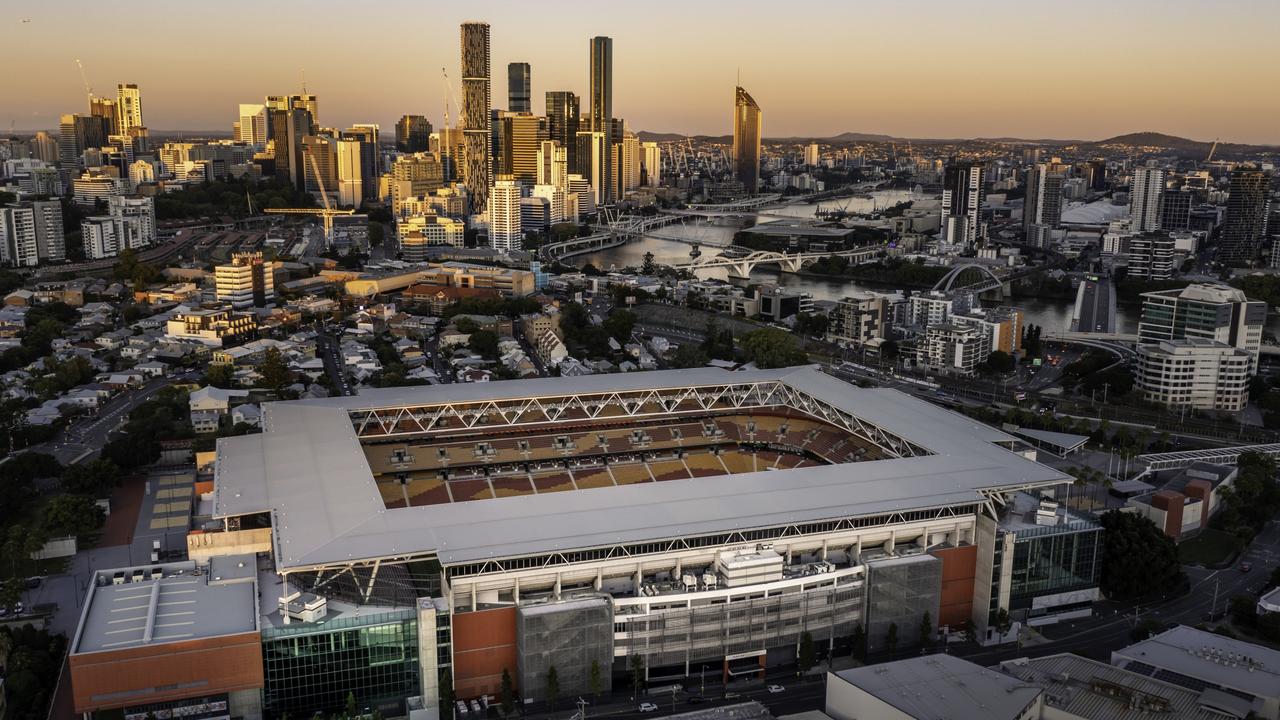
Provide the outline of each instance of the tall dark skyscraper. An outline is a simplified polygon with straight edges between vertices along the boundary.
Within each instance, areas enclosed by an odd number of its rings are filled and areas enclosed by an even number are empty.
[[[491,106],[490,53],[490,26],[486,23],[464,23],[461,27],[461,59],[462,93],[461,126],[464,133],[464,146],[463,181],[470,197],[473,213],[482,213],[487,209],[491,166],[490,110]]]
[[[603,177],[608,178],[614,177],[612,157],[612,148],[614,143],[612,117],[612,38],[597,35],[590,42],[590,91],[591,131],[603,134],[604,155],[603,160]],[[606,204],[612,203],[615,199],[612,182],[606,182],[602,202]]]
[[[735,176],[742,184],[747,193],[753,195],[758,191],[759,183],[760,157],[762,126],[762,113],[759,106],[745,89],[738,85],[735,92],[733,132],[733,159]]]
[[[1264,171],[1252,168],[1238,168],[1231,173],[1227,208],[1219,245],[1221,262],[1246,265],[1257,258],[1265,231],[1269,183],[1269,177]]]
[[[570,172],[584,174],[578,169],[577,156],[577,134],[580,129],[580,108],[578,95],[569,91],[547,91],[546,96],[546,114],[548,122],[548,138],[560,144],[566,151],[567,166]]]
[[[430,136],[433,129],[431,124],[424,115],[403,115],[396,125],[396,151],[408,153],[428,151],[430,146]]]
[[[508,111],[526,113],[531,112],[531,67],[529,63],[515,62],[508,64]]]
[[[984,168],[981,164],[953,161],[946,166],[944,174],[941,221],[944,239],[947,243],[972,247],[981,235],[981,215],[984,196]]]

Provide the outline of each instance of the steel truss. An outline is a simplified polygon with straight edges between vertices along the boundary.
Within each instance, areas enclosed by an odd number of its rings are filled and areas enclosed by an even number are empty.
[[[641,542],[554,553],[496,559],[447,567],[446,571],[450,580],[459,578],[540,568],[562,567],[585,562],[627,558],[636,558],[711,547],[720,547],[838,532],[874,528],[920,521],[967,517],[980,511],[981,503],[957,506],[949,505],[928,509],[890,512],[871,516],[851,517],[800,524],[792,524],[703,535],[695,535],[658,541]]]
[[[734,410],[743,411],[783,406],[835,425],[878,448],[890,457],[908,457],[931,454],[927,450],[858,417],[778,381],[765,381],[707,386],[517,398],[461,403],[408,405],[348,410],[358,437],[366,440],[404,438],[426,435],[439,436],[482,428],[535,427],[573,421],[616,419],[641,419]]]

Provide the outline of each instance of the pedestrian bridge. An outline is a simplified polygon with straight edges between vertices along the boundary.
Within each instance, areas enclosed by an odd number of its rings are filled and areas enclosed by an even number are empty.
[[[822,258],[833,257],[846,257],[856,264],[868,262],[876,259],[883,250],[880,246],[833,252],[807,253],[783,253],[771,251],[756,251],[741,257],[700,257],[688,263],[672,265],[673,269],[693,272],[697,270],[727,268],[729,276],[738,279],[748,279],[753,268],[762,264],[777,264],[783,272],[794,273]]]

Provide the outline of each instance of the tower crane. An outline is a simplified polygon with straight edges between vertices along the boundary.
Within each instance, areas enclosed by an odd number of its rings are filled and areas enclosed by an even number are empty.
[[[349,216],[355,213],[355,209],[336,209],[332,208],[323,183],[323,179],[313,153],[307,153],[314,175],[319,186],[324,208],[268,208],[263,211],[269,214],[287,214],[320,216],[322,223],[326,250],[332,248],[334,217],[339,216]]]
[[[458,170],[454,147],[448,146],[453,141],[450,133],[449,100],[453,100],[454,107],[460,110],[456,95],[449,80],[446,68],[441,68],[442,75],[444,111],[444,132],[441,137],[440,150],[442,158],[447,156],[452,167],[452,173],[456,177]]]
[[[92,104],[93,95],[91,87],[87,78],[86,72],[80,59],[76,58],[75,62],[79,70],[89,103]]]
[[[1220,138],[1215,138],[1213,143],[1204,162],[1207,164],[1211,162]]]

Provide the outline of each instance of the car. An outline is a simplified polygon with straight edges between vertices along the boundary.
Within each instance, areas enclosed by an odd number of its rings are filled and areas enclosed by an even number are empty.
[[[1248,561],[1240,563],[1240,571],[1246,573],[1250,572],[1252,568],[1252,564]]]
[[[705,698],[700,695],[691,695],[686,699],[686,703],[690,705],[700,704],[704,702]]]
[[[769,694],[776,694],[784,692],[785,688],[780,685],[772,684],[767,687]]]
[[[656,704],[649,702],[644,702],[639,705],[639,712],[644,713],[653,712],[658,710],[658,706]]]

